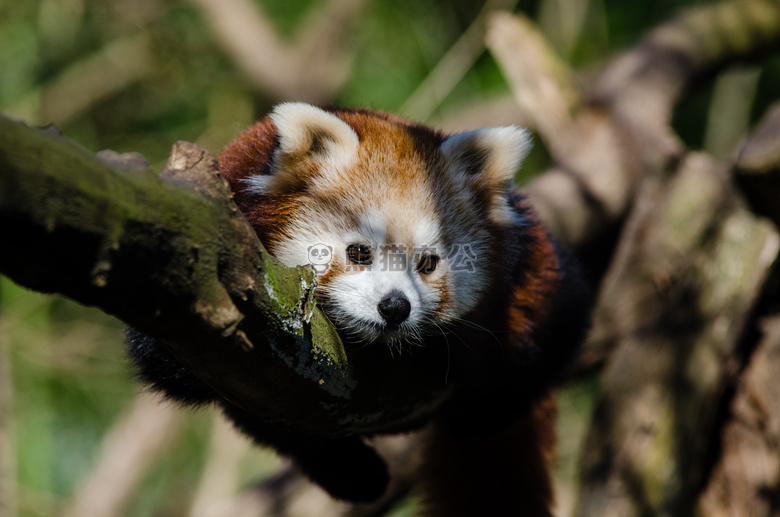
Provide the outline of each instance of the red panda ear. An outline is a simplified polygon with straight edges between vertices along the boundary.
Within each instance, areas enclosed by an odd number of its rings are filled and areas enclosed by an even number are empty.
[[[336,116],[321,109],[305,103],[285,103],[277,106],[269,116],[275,126],[278,140],[278,146],[274,153],[270,175],[253,176],[244,180],[248,185],[248,190],[258,193],[285,192],[305,187],[313,177],[322,179],[347,167],[356,160],[359,143],[358,136],[352,128]]]
[[[447,159],[453,176],[456,181],[464,183],[477,195],[479,200],[490,205],[490,215],[496,222],[509,223],[511,212],[506,204],[506,193],[512,184],[513,179],[523,160],[527,155],[532,145],[528,131],[515,126],[485,128],[456,134],[449,137],[441,144],[440,149]]]
[[[527,155],[532,145],[527,131],[516,126],[484,128],[456,134],[449,137],[441,144],[441,150],[454,168],[453,173],[464,178],[487,187],[491,185],[499,186],[503,189],[506,183],[512,181],[523,160]]]
[[[359,142],[356,134],[352,128],[336,116],[312,105],[301,103],[285,103],[277,106],[270,116],[277,129],[279,140],[279,146],[278,153],[291,157],[298,158],[305,155],[321,155],[333,160],[351,158],[356,153]]]

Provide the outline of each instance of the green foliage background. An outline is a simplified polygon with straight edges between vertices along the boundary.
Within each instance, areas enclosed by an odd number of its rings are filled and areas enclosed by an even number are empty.
[[[193,140],[215,152],[252,121],[268,111],[273,101],[261,91],[257,91],[218,45],[195,2],[167,0],[42,0],[28,1],[0,0],[0,111],[38,125],[57,124],[67,136],[90,150],[139,151],[159,170],[176,140]],[[55,515],[64,507],[95,459],[102,437],[138,391],[123,353],[121,322],[61,298],[31,293],[0,277],[0,486],[0,515],[27,517]],[[398,112],[417,87],[468,26],[481,8],[481,3],[468,1],[375,0],[368,3],[348,40],[355,53],[349,80],[333,100],[335,104],[364,106]],[[589,75],[619,50],[636,42],[649,28],[696,2],[680,0],[533,0],[519,3],[517,8],[538,21],[565,59]],[[212,414],[208,412],[187,413],[177,440],[138,489],[126,513],[133,517],[186,514],[209,451]],[[508,89],[495,62],[486,51],[434,113],[435,121],[452,115],[462,108],[508,95]],[[753,124],[780,89],[780,62],[776,59],[761,69],[738,63],[738,73],[747,74],[749,122]],[[704,145],[713,86],[692,93],[676,113],[676,129],[691,147]],[[111,89],[105,85],[128,63],[116,62],[113,70],[92,70],[88,63],[120,44],[134,45],[141,41],[148,43],[149,60],[130,78]],[[562,440],[563,450],[578,446],[577,432],[588,422],[590,383],[570,388],[563,399]],[[260,7],[287,38],[294,38],[317,2],[310,0],[256,0]],[[251,449],[243,458],[240,473],[244,485],[263,478],[278,461],[270,454]],[[574,35],[559,26],[555,6],[586,5],[581,31]],[[540,145],[528,168],[530,175],[548,164]],[[572,456],[563,455],[562,474],[570,477],[574,471]],[[410,511],[408,506],[396,510],[399,515]]]

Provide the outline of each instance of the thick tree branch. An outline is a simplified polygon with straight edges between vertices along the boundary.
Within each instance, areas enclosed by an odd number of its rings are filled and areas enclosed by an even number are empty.
[[[264,252],[252,229],[233,204],[227,186],[219,176],[216,160],[199,147],[178,143],[161,178],[148,171],[130,172],[111,168],[73,144],[0,117],[0,238],[9,252],[0,254],[0,271],[22,285],[41,291],[60,293],[86,305],[94,305],[145,332],[163,339],[180,359],[222,395],[263,418],[309,434],[345,435],[394,429],[426,416],[446,398],[447,388],[436,384],[403,361],[392,361],[380,369],[362,363],[361,357],[349,357],[331,324],[316,307],[313,297],[313,273],[304,268],[288,269]],[[404,378],[403,388],[392,379]]]

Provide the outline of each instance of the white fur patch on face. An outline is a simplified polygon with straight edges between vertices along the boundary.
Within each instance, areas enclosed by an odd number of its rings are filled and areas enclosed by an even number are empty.
[[[375,249],[386,243],[387,235],[387,230],[386,221],[383,213],[378,210],[369,210],[361,215],[355,233],[351,235],[351,243],[365,243],[369,244]]]
[[[293,237],[278,242],[274,255],[288,266],[312,264],[310,250],[313,245],[332,247],[331,261],[321,267],[323,275],[333,263],[343,265],[343,271],[317,287],[318,293],[327,296],[327,313],[345,334],[366,343],[375,342],[395,344],[420,342],[422,335],[441,332],[432,324],[445,324],[463,316],[483,299],[487,282],[485,275],[486,260],[484,229],[468,227],[466,233],[446,235],[453,247],[446,246],[436,214],[418,213],[399,222],[378,208],[367,211],[355,221],[331,210],[319,209],[314,201],[312,205],[301,207],[285,233]],[[393,290],[401,291],[409,302],[411,308],[408,318],[398,327],[387,326],[377,306]],[[369,245],[375,251],[371,266],[357,266],[349,261],[346,251],[348,246],[357,243]],[[440,258],[437,268],[430,276],[424,276],[415,269],[421,253],[426,247]],[[408,238],[403,243],[389,242],[388,235],[404,233]],[[438,306],[444,296],[452,300],[444,310]],[[436,279],[446,278],[446,285]]]
[[[401,228],[388,228],[390,215],[377,208],[364,212],[356,222],[337,213],[319,208],[314,201],[312,206],[301,208],[285,233],[293,237],[278,243],[273,254],[288,266],[312,264],[311,252],[312,246],[327,247],[332,254],[331,261],[320,268],[323,275],[333,263],[339,263],[344,271],[317,286],[318,292],[327,298],[326,312],[333,319],[344,334],[366,343],[379,342],[398,345],[418,341],[420,334],[431,331],[426,330],[442,294],[422,279],[416,268],[418,246],[416,242],[401,243],[387,242],[391,232],[404,233]],[[378,310],[379,304],[393,291],[400,291],[409,302],[410,310],[408,317],[399,326],[388,325]],[[438,228],[436,223],[421,220],[415,224],[410,221],[408,225],[401,221],[407,235],[414,233],[421,239],[420,246],[429,245],[436,236]],[[346,251],[350,244],[366,244],[372,248],[374,254],[371,265],[356,265],[349,261]]]
[[[429,247],[434,249],[436,254],[441,254],[442,251],[436,249],[440,244],[440,230],[438,222],[431,217],[421,218],[416,221],[411,221],[410,224],[414,225],[413,240],[416,246],[421,247]]]
[[[336,261],[343,261],[345,245],[343,241],[343,232],[338,232],[336,225],[329,227],[314,220],[310,223],[304,220],[292,221],[289,231],[293,238],[278,242],[274,254],[276,258],[289,267],[305,265],[312,263],[309,250],[314,245],[330,246],[332,255],[328,265]]]

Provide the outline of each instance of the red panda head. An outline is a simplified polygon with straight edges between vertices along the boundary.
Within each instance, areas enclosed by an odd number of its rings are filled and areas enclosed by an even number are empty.
[[[494,248],[502,228],[523,223],[506,199],[514,176],[530,146],[526,131],[516,127],[488,128],[447,136],[388,114],[374,111],[341,109],[325,110],[299,102],[279,105],[269,117],[251,127],[226,147],[220,157],[220,170],[231,185],[237,203],[270,253],[289,266],[312,264],[318,274],[317,299],[345,337],[363,342],[382,341],[392,343],[414,342],[441,325],[461,318],[478,305],[490,287],[494,269],[502,267]]]

